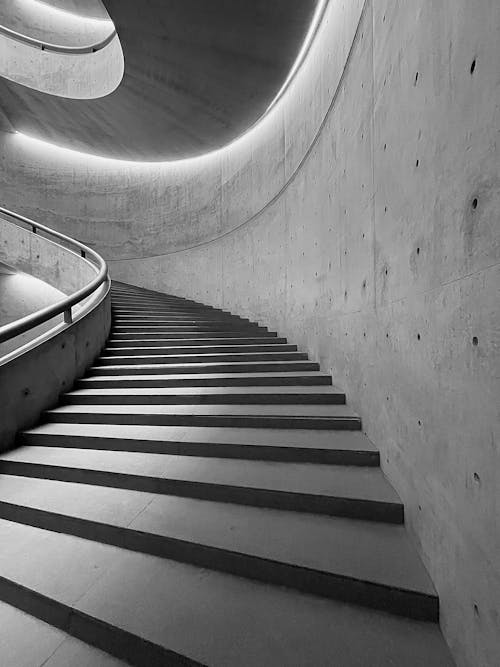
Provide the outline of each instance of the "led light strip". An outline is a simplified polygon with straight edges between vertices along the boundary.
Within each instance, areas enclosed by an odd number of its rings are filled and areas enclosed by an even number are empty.
[[[16,136],[22,140],[56,152],[61,152],[82,158],[103,161],[118,165],[152,166],[171,165],[185,165],[208,158],[214,157],[245,139],[252,132],[257,128],[283,95],[305,59],[318,28],[329,0],[319,0],[303,44],[295,61],[284,83],[262,116],[242,135],[222,147],[196,157],[162,161],[146,161],[128,160],[117,158],[111,158],[68,148],[34,137],[21,131],[15,131]],[[28,0],[32,2],[46,4],[41,0]]]

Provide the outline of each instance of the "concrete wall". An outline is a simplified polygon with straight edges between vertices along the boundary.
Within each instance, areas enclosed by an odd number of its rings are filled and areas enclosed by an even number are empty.
[[[0,271],[0,327],[62,300],[66,297],[62,292],[28,274],[20,272],[4,273]],[[64,319],[60,316],[12,339],[0,343],[0,358],[53,327],[55,323],[60,323]]]
[[[12,267],[16,270],[27,273],[59,290],[65,294],[70,294],[84,287],[95,278],[97,271],[95,266],[88,260],[83,258],[72,250],[64,247],[39,233],[33,234],[31,230],[9,221],[0,214],[0,261]]]
[[[17,432],[36,423],[42,411],[57,404],[60,394],[70,389],[76,378],[82,376],[100,353],[109,333],[111,318],[109,283],[105,283],[92,295],[73,308],[74,323],[65,325],[61,314],[27,332],[0,344],[0,452],[12,446]],[[0,326],[56,302],[82,288],[94,279],[98,270],[94,265],[74,252],[17,225],[0,218],[0,263],[0,290]],[[18,269],[17,273],[9,272],[9,266]]]
[[[9,448],[14,444],[16,433],[37,423],[43,410],[48,409],[57,405],[60,394],[70,390],[76,378],[81,377],[99,355],[109,333],[111,318],[111,311],[108,284],[100,287],[101,297],[94,309],[70,325],[61,325],[59,333],[15,358],[4,357],[0,362],[0,452]]]
[[[498,319],[500,183],[498,129],[500,125],[500,5],[494,0],[397,1],[330,0],[325,19],[307,60],[284,98],[260,125],[226,150],[197,160],[166,164],[141,165],[94,159],[32,144],[4,134],[0,182],[6,203],[97,246],[111,262],[112,273],[121,280],[202,300],[268,324],[308,350],[347,392],[350,403],[361,413],[367,434],[381,450],[384,469],[405,501],[407,521],[441,597],[442,626],[459,666],[491,667],[500,663],[500,572],[498,402]]]

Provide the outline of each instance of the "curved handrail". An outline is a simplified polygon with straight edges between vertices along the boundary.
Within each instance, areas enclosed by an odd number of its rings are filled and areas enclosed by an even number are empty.
[[[34,234],[39,230],[64,242],[77,249],[82,258],[92,258],[99,269],[97,276],[85,287],[55,304],[51,305],[8,324],[0,327],[0,343],[17,336],[47,321],[60,314],[64,314],[64,321],[68,324],[72,322],[71,308],[95,292],[108,278],[108,269],[105,260],[96,252],[87,246],[63,234],[21,215],[0,206],[0,214],[4,214],[26,224],[30,225]]]
[[[109,35],[99,42],[95,44],[87,46],[78,46],[74,47],[54,44],[42,41],[29,36],[25,35],[5,26],[0,25],[0,33],[18,41],[22,42],[43,50],[60,53],[73,54],[83,54],[96,52],[108,45],[117,34],[114,28]]]

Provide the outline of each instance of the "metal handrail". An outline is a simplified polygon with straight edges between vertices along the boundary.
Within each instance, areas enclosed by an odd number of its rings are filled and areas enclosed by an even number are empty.
[[[0,25],[0,33],[18,41],[29,44],[29,45],[42,50],[60,53],[73,54],[83,54],[96,52],[108,45],[117,34],[115,29],[106,37],[101,41],[89,46],[68,46],[53,44],[48,42],[44,42],[35,38],[25,35],[5,26]]]
[[[42,309],[6,325],[0,327],[0,343],[19,335],[47,321],[60,314],[64,314],[64,322],[69,324],[73,321],[71,308],[95,292],[108,278],[108,269],[105,260],[96,252],[87,246],[65,235],[28,218],[0,206],[0,213],[31,226],[32,233],[36,234],[41,231],[62,241],[77,249],[82,258],[92,258],[99,269],[96,277],[85,287],[79,290],[72,295],[57,303]]]

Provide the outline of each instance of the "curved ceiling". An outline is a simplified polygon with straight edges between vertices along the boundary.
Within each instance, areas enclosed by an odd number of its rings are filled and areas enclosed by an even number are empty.
[[[107,0],[103,2],[116,27],[125,57],[125,72],[122,82],[115,91],[106,97],[94,100],[63,99],[35,91],[2,78],[0,82],[0,108],[15,129],[69,148],[104,156],[132,160],[167,160],[196,156],[223,146],[242,134],[262,116],[282,86],[300,50],[312,20],[318,0]]]

